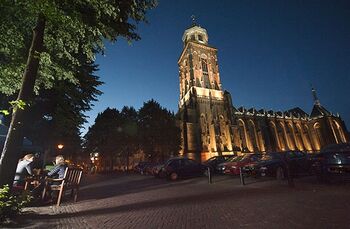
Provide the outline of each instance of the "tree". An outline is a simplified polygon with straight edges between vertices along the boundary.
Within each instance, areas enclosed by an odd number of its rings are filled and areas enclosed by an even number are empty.
[[[95,65],[87,63],[77,68],[75,75],[78,81],[76,85],[69,82],[60,80],[55,83],[53,88],[41,90],[39,94],[28,109],[31,115],[26,117],[31,120],[25,120],[31,125],[26,125],[24,129],[25,136],[32,140],[36,144],[44,147],[48,152],[54,148],[51,148],[63,142],[64,148],[61,153],[75,160],[81,150],[80,129],[86,120],[85,112],[91,109],[92,102],[97,100],[97,96],[102,93],[96,88],[103,83],[93,74],[97,69]]]
[[[170,156],[177,154],[180,148],[180,129],[176,125],[175,118],[174,114],[173,114],[164,108],[161,107],[159,103],[151,99],[142,106],[139,111],[139,117],[140,143],[143,151],[151,157],[151,160],[158,161],[163,161]]]
[[[121,131],[120,127],[122,124],[121,119],[121,115],[119,111],[115,109],[108,108],[96,116],[95,122],[89,129],[85,137],[85,151],[92,153],[98,152],[101,157],[104,161],[111,161],[110,166],[112,170],[113,168],[115,156],[119,149],[119,146],[121,142]]]
[[[121,135],[121,140],[122,144],[120,145],[121,153],[125,158],[127,171],[129,167],[129,160],[130,156],[138,150],[140,146],[139,142],[139,138],[137,124],[138,113],[137,112],[133,107],[130,107],[124,106],[121,111],[122,122]]]
[[[180,148],[180,130],[176,125],[176,120],[175,115],[166,109],[161,107],[159,103],[151,99],[142,106],[138,112],[132,107],[124,106],[120,112],[115,109],[108,108],[97,116],[94,123],[84,137],[85,141],[84,145],[86,151],[91,153],[98,152],[101,154],[104,161],[111,161],[113,166],[113,160],[118,158],[123,160],[123,165],[129,166],[129,158],[136,152],[140,150],[148,156],[154,161],[165,161],[168,157],[176,155]]]
[[[136,32],[136,24],[141,21],[145,21],[145,12],[156,5],[154,0],[90,1],[41,0],[37,1],[25,1],[1,0],[0,12],[2,16],[2,21],[0,29],[0,42],[1,46],[0,53],[0,91],[8,95],[19,91],[13,110],[11,122],[7,137],[0,160],[0,187],[4,184],[12,184],[16,166],[19,156],[21,142],[23,138],[23,125],[28,113],[23,104],[30,104],[34,91],[38,92],[41,87],[51,88],[55,81],[54,77],[77,84],[77,80],[74,74],[75,67],[81,65],[78,56],[82,54],[93,63],[95,52],[103,52],[103,40],[115,41],[120,36],[130,40],[136,40],[140,38]],[[25,38],[32,32],[30,43]],[[29,53],[25,56],[20,55],[24,52]],[[32,30],[25,28],[34,28]]]

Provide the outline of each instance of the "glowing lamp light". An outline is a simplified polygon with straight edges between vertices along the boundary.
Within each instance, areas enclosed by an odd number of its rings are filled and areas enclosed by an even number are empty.
[[[64,145],[62,144],[58,144],[57,147],[59,150],[63,149],[64,147]]]

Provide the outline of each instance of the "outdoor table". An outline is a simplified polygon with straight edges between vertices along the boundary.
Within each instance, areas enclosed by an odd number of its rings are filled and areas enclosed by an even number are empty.
[[[43,171],[40,169],[36,171],[35,170],[34,175],[33,175],[29,177],[25,178],[25,183],[24,190],[28,190],[29,186],[32,186],[32,189],[30,190],[33,190],[41,185],[42,182],[44,182],[46,174],[46,171]]]

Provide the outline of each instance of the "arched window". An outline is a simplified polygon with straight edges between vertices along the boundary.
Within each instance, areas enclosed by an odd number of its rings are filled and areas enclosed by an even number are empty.
[[[255,151],[260,151],[260,147],[258,146],[260,146],[258,138],[257,133],[254,122],[251,120],[248,121],[248,126],[250,138],[251,139],[254,150]]]
[[[314,127],[315,133],[316,137],[315,135],[316,140],[318,147],[317,145],[317,150],[321,150],[319,149],[324,145],[323,138],[321,130],[321,127],[319,123],[317,122],[316,122],[313,127]]]
[[[208,69],[207,60],[205,58],[201,58],[202,69],[203,73],[208,73]]]
[[[309,133],[309,129],[307,125],[305,124],[304,123],[303,134],[303,138],[304,144],[307,150],[307,151],[311,151],[313,150],[311,144],[310,136]]]
[[[203,41],[203,36],[200,34],[198,34],[198,39],[199,41]]]
[[[274,140],[275,146],[277,151],[281,151],[281,148],[280,141],[279,141],[277,129],[275,123],[272,121],[270,121],[270,126],[272,133],[273,138]]]
[[[346,139],[343,131],[341,127],[337,121],[333,120],[333,121],[335,128],[335,135],[337,136],[335,136],[337,140],[337,143],[346,143]]]
[[[241,119],[238,120],[239,124],[239,131],[241,142],[241,147],[242,151],[246,151],[251,150],[248,148],[252,148],[250,146],[250,140],[248,134],[247,136],[247,132],[245,124],[243,120]]]
[[[305,149],[305,148],[302,137],[302,130],[300,125],[298,124],[296,124],[296,130],[295,132],[297,133],[295,133],[297,144],[298,149],[302,151]]]
[[[287,139],[285,127],[283,122],[281,121],[280,123],[279,121],[278,128],[279,126],[278,130],[278,134],[281,146],[281,150],[284,151],[288,149],[289,147],[288,141]]]
[[[200,119],[202,142],[202,147],[204,150],[208,150],[210,141],[209,131],[208,130],[208,125],[205,114],[201,114]]]
[[[290,150],[295,150],[296,148],[296,144],[295,135],[293,127],[291,123],[290,123],[286,126],[288,126],[288,130],[289,134],[288,134],[290,145]]]
[[[203,77],[203,81],[204,87],[209,89],[210,87],[210,83],[208,70],[207,59],[203,58],[201,58],[202,69]]]

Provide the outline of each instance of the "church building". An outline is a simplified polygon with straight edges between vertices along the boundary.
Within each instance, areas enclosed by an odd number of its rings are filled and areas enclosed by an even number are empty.
[[[312,89],[314,104],[311,114],[308,114],[298,107],[282,112],[262,109],[258,110],[253,108],[247,109],[243,107],[237,108],[233,105],[230,93],[222,90],[217,53],[217,49],[209,44],[207,31],[195,23],[184,32],[182,39],[184,46],[178,62],[179,69],[180,95],[178,116],[182,134],[182,149],[180,154],[197,160],[202,161],[214,156],[237,153],[256,152],[276,152],[294,150],[309,152],[318,152],[324,145],[349,142],[349,136],[345,124],[339,115],[335,115],[322,106],[316,95],[316,91]]]

